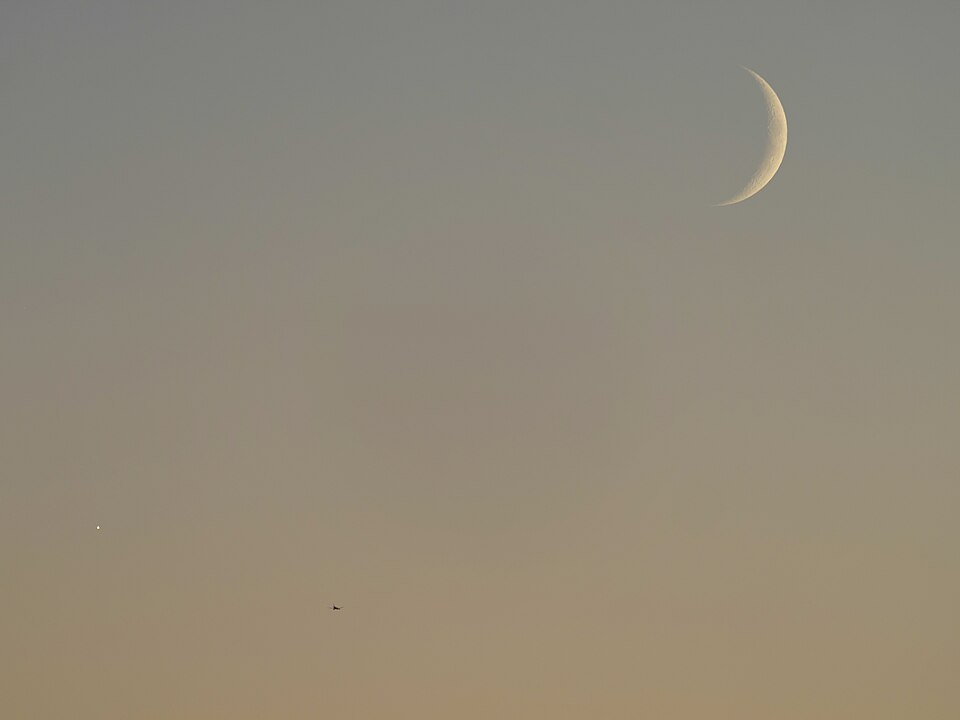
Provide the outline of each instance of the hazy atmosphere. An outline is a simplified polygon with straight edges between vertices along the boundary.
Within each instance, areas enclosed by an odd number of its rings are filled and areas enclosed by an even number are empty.
[[[960,247],[956,220],[960,175],[960,3],[943,2],[730,0],[691,2],[252,0],[1,0],[0,26],[0,715],[11,720],[500,719],[954,720],[960,716]],[[781,99],[791,133],[780,172],[753,198],[725,207],[763,160],[767,116],[762,90],[742,65],[760,73]]]

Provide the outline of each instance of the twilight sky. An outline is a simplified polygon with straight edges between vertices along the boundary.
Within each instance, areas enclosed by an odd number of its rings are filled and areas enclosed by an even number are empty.
[[[725,0],[675,2],[272,0],[4,0],[0,8],[0,700],[4,717],[58,720],[448,719],[953,720],[960,715],[960,481],[960,252],[955,221],[960,178],[960,6],[955,2]],[[737,192],[761,159],[766,119],[760,90],[741,65],[763,74],[783,100],[791,135],[781,172],[756,197],[733,207],[709,207]]]

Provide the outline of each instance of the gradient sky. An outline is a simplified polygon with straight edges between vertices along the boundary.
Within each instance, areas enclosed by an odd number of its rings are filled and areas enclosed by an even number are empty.
[[[4,0],[0,17],[0,711],[5,718],[119,720],[654,718],[658,720],[955,720],[960,714],[960,442],[960,259],[956,215],[960,176],[960,3],[943,2],[718,0],[695,2],[253,0]],[[762,153],[765,116],[760,90],[740,64],[756,69],[781,96],[791,130],[785,161],[770,186],[742,205],[713,209],[748,180]]]

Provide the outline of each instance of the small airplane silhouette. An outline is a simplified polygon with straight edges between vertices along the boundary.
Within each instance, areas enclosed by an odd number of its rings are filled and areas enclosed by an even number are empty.
[[[342,607],[338,606],[334,604],[334,605],[331,606],[330,609],[335,611],[342,610]]]

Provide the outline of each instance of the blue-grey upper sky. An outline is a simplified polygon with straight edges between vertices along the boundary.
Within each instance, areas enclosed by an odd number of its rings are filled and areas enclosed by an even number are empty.
[[[0,680],[0,706],[13,718],[540,718],[957,718],[957,651],[960,380],[960,253],[954,221],[960,162],[960,4],[943,1],[491,2],[8,0],[0,7]],[[748,180],[763,153],[766,116],[760,90],[741,65],[760,72],[782,99],[791,133],[783,166],[766,189],[744,203],[716,209]]]

